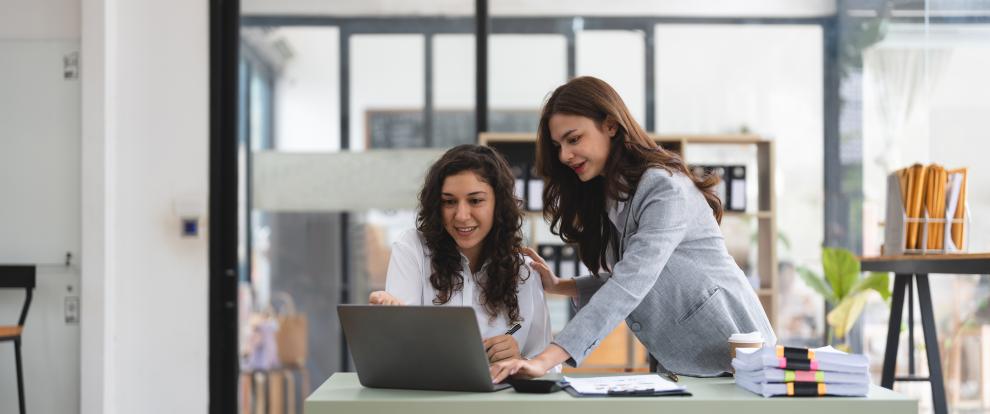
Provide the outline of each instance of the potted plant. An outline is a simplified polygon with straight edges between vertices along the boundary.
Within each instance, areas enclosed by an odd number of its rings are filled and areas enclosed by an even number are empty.
[[[798,267],[797,271],[806,284],[821,295],[832,309],[826,316],[828,328],[828,343],[838,342],[837,348],[849,352],[849,347],[845,339],[862,312],[872,291],[878,294],[887,302],[891,294],[889,284],[889,275],[885,272],[872,272],[863,278],[859,261],[853,253],[845,249],[824,247],[822,253],[823,278],[806,267]]]

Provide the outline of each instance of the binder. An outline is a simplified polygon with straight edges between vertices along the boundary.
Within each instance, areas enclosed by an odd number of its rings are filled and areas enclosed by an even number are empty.
[[[577,276],[578,268],[577,254],[576,250],[573,246],[565,245],[560,247],[559,261],[560,267],[559,271],[556,274],[561,278],[573,278]]]
[[[961,169],[951,170],[950,173],[959,175],[959,186],[953,185],[953,192],[950,194],[956,202],[956,208],[953,217],[954,219],[951,228],[951,237],[954,244],[957,249],[961,249],[964,241],[964,225],[960,222],[956,222],[956,220],[962,220],[966,216],[966,196],[967,168],[959,168]]]
[[[727,211],[742,212],[746,211],[746,182],[747,178],[746,167],[743,165],[695,165],[690,168],[696,176],[701,177],[713,174],[720,178],[715,188],[716,196],[722,201],[723,209]]]
[[[515,179],[514,186],[514,195],[524,207],[526,200],[526,178],[525,173],[526,169],[525,166],[513,165],[509,167]]]
[[[729,179],[727,195],[729,199],[728,210],[742,212],[746,210],[746,166],[728,166],[729,174]]]
[[[563,389],[571,396],[577,398],[597,398],[620,397],[649,397],[672,396],[692,396],[692,394],[686,390],[656,391],[647,392],[641,391],[615,392],[610,392],[607,394],[582,394],[573,389],[574,388],[566,385]]]
[[[943,253],[966,251],[965,229],[969,224],[969,216],[966,211],[965,169],[948,170],[941,166],[933,164],[929,166],[916,164],[888,175],[886,216],[884,233],[885,237],[883,251],[885,255]]]
[[[560,261],[559,256],[560,252],[559,245],[537,245],[537,251],[539,254],[546,262],[551,271],[558,275],[560,274]]]
[[[542,199],[542,195],[544,187],[544,182],[536,170],[535,165],[528,168],[527,183],[527,210],[532,211],[543,211]]]

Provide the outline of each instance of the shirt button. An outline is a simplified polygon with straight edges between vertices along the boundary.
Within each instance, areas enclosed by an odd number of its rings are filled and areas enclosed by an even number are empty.
[[[634,322],[630,325],[630,329],[634,332],[639,332],[641,328],[641,324],[637,322]]]

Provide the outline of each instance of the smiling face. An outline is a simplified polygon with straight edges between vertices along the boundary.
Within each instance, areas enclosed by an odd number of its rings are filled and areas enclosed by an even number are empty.
[[[447,232],[455,241],[460,251],[475,265],[484,241],[492,227],[495,206],[494,193],[492,186],[485,182],[475,173],[471,171],[464,171],[446,177],[443,182],[441,200],[444,227]]]
[[[616,127],[614,122],[605,121],[600,128],[592,119],[583,116],[558,113],[551,116],[548,123],[551,140],[558,151],[559,161],[573,170],[581,181],[586,182],[602,174],[609,154],[611,139],[615,135]]]

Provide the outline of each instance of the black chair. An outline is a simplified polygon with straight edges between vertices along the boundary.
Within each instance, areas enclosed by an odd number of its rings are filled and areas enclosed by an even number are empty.
[[[23,378],[21,352],[21,336],[31,301],[36,281],[36,270],[34,266],[11,265],[0,265],[0,289],[25,289],[26,297],[16,326],[0,326],[0,342],[13,341],[15,348],[16,371],[20,414],[25,414],[25,401],[23,385]]]

